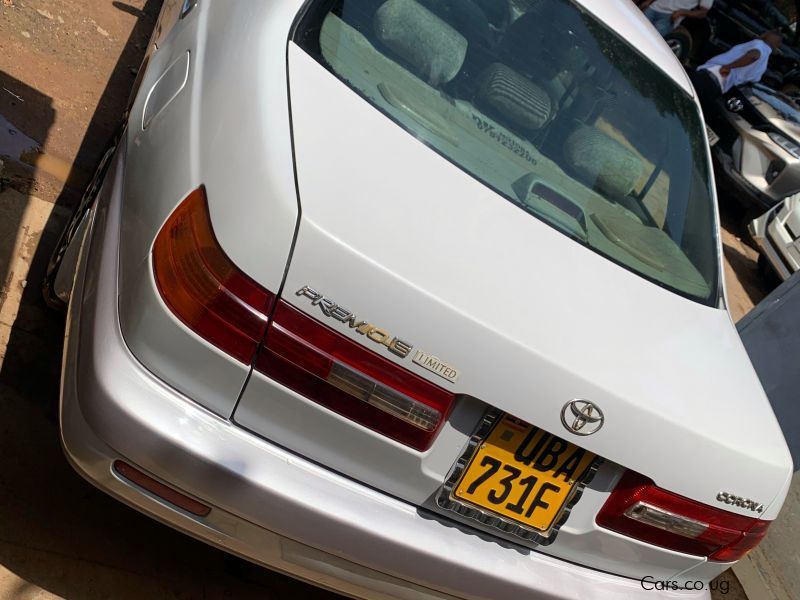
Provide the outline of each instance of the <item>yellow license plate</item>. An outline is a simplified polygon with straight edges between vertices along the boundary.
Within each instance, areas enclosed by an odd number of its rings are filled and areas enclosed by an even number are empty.
[[[479,447],[453,491],[454,496],[473,505],[515,521],[541,532],[547,532],[554,524],[574,492],[576,484],[581,480],[594,460],[595,455],[529,424],[506,415],[493,427],[487,438]]]

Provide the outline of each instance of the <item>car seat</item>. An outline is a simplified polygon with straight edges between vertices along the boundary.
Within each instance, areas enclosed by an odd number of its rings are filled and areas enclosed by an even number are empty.
[[[439,87],[455,78],[465,61],[468,44],[467,38],[427,8],[415,0],[388,0],[376,10],[374,17],[374,28],[377,39],[397,57],[407,64],[414,73],[433,87]]]
[[[550,122],[554,114],[554,106],[550,97],[544,89],[504,64],[494,63],[484,71],[475,98],[475,103],[490,116],[496,120],[509,126],[514,130],[530,137]]]
[[[621,143],[592,125],[578,124],[566,138],[563,147],[563,155],[569,170],[584,184],[611,199],[620,201],[631,193],[643,174],[644,166],[640,157]]]

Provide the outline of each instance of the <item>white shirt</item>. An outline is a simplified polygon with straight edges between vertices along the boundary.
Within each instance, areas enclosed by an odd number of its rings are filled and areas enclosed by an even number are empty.
[[[692,10],[698,8],[711,8],[714,0],[655,0],[648,7],[656,11],[670,14],[678,10]]]
[[[773,49],[762,40],[756,39],[733,47],[724,53],[714,57],[697,69],[700,70],[710,70],[721,83],[722,92],[725,93],[735,86],[760,80],[767,68],[768,59]],[[729,64],[744,56],[747,52],[754,49],[759,50],[760,56],[756,61],[749,65],[732,69],[727,77],[722,77],[719,73],[719,67]]]

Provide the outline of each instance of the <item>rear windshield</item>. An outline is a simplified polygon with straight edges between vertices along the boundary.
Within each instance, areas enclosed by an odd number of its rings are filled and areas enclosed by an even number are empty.
[[[313,5],[300,22],[294,40],[358,94],[421,141],[531,215],[618,264],[680,294],[708,304],[716,304],[718,271],[715,225],[702,121],[690,96],[619,37],[571,0],[334,0]]]

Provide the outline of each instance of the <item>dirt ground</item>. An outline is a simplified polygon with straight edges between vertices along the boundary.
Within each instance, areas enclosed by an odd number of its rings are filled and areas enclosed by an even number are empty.
[[[0,487],[0,598],[323,598],[331,595],[241,561],[175,532],[121,505],[84,482],[67,464],[60,450],[56,416],[63,319],[43,306],[38,283],[59,230],[121,117],[160,5],[160,0],[0,0],[0,161],[0,269]],[[735,320],[741,317],[769,291],[756,270],[756,253],[741,240],[738,210],[723,213],[725,266],[730,308]],[[737,585],[732,573],[725,575],[735,589]]]

